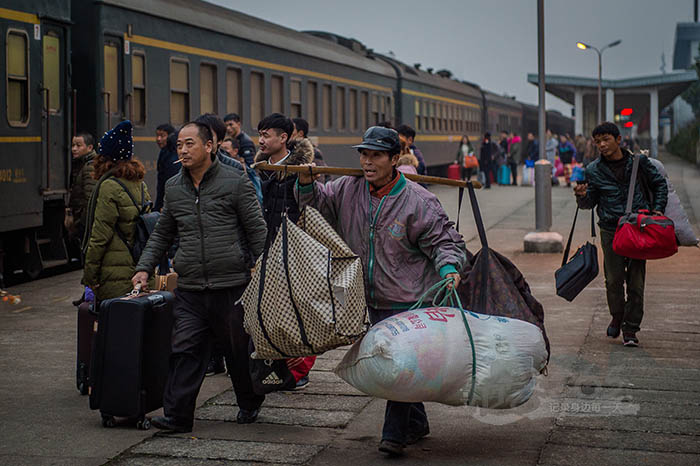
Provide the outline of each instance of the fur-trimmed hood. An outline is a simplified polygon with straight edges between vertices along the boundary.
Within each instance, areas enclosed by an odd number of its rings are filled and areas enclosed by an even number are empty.
[[[282,165],[299,165],[312,163],[314,159],[314,148],[312,142],[307,138],[292,141],[288,146],[290,154],[282,163]],[[265,154],[258,150],[254,160],[255,163],[269,160],[269,155]],[[283,172],[276,172],[277,177],[281,179],[285,176]],[[287,176],[292,175],[292,173],[288,173]]]

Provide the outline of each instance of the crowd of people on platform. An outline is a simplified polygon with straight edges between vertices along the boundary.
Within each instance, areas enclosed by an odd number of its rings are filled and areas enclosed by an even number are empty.
[[[532,132],[528,132],[526,142],[515,132],[503,130],[496,141],[489,132],[484,133],[478,157],[468,136],[464,135],[459,143],[455,163],[460,167],[462,179],[469,180],[476,175],[487,190],[494,184],[518,186],[519,182],[525,185],[534,185],[534,164],[539,159],[540,141]],[[574,138],[567,134],[554,134],[549,128],[546,132],[545,157],[552,166],[552,185],[561,185],[562,178],[566,187],[570,187],[573,167],[578,166],[585,167],[599,156],[593,137],[584,137],[581,133]],[[639,142],[627,136],[621,140],[621,146],[632,152],[639,151]]]
[[[168,378],[163,400],[164,416],[153,417],[152,425],[169,431],[188,432],[192,430],[196,396],[206,375],[228,371],[239,407],[237,422],[243,424],[256,421],[264,397],[253,392],[249,370],[250,338],[243,328],[243,309],[240,299],[258,257],[269,247],[285,215],[296,222],[303,205],[314,204],[332,224],[338,223],[337,212],[354,217],[342,220],[342,236],[360,256],[367,238],[362,238],[366,218],[354,216],[356,206],[369,206],[370,212],[390,197],[380,215],[416,220],[404,222],[408,231],[398,241],[395,232],[376,230],[376,242],[396,244],[395,251],[375,250],[368,260],[386,270],[396,261],[415,264],[409,272],[431,278],[424,283],[426,290],[435,280],[450,279],[455,287],[466,264],[466,246],[435,197],[422,186],[406,179],[403,174],[426,174],[425,158],[415,144],[416,132],[406,124],[394,129],[388,121],[369,128],[356,148],[364,178],[342,177],[337,179],[261,169],[261,164],[324,166],[323,153],[309,139],[309,125],[305,120],[274,113],[262,119],[257,126],[258,148],[242,130],[240,115],[203,114],[177,129],[168,123],[157,126],[155,140],[159,150],[154,198],[144,182],[145,167],[133,154],[132,122],[123,121],[102,136],[98,145],[88,133],[78,133],[73,141],[73,185],[65,222],[84,259],[83,283],[86,292],[76,304],[86,300],[100,301],[125,295],[138,286],[145,290],[153,287],[155,270],[167,256],[178,275],[173,312],[175,320]],[[391,455],[401,455],[406,444],[415,443],[430,432],[423,404],[389,402],[379,450]],[[372,289],[370,316],[373,322],[402,311],[407,303],[397,301],[391,290],[404,288],[400,274],[370,278],[367,287]],[[160,218],[138,260],[133,255],[135,224],[151,201]],[[299,389],[306,387],[315,357],[299,358],[289,366]],[[429,244],[418,239],[440,232]],[[410,289],[417,296],[426,291],[419,287]],[[378,210],[369,222],[381,221]]]

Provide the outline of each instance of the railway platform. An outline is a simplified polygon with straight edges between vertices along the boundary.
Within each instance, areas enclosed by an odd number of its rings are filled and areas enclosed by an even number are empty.
[[[553,349],[548,377],[539,377],[535,395],[520,408],[501,411],[427,404],[432,433],[425,440],[408,448],[401,465],[668,465],[679,466],[699,464],[700,458],[700,248],[684,248],[672,258],[648,262],[645,310],[639,348],[628,348],[604,336],[609,319],[602,274],[571,304],[555,295],[553,272],[561,263],[561,254],[523,254],[522,237],[534,227],[534,188],[499,186],[477,193],[491,247],[508,256],[520,268],[545,310],[545,322]],[[21,304],[0,303],[0,463],[11,465],[175,465],[273,464],[344,465],[397,464],[377,452],[385,402],[362,395],[331,372],[344,350],[334,350],[319,357],[306,390],[269,395],[256,424],[238,425],[229,379],[222,375],[207,378],[199,397],[194,430],[191,434],[167,435],[127,427],[102,429],[99,414],[90,410],[75,388],[76,312],[71,303],[81,292],[79,271],[19,285],[8,290],[23,297]],[[695,227],[700,234],[700,169],[662,152],[662,159]],[[572,191],[565,187],[553,187],[554,231],[567,234],[576,207]],[[470,251],[480,248],[468,202],[464,203],[460,223]],[[434,188],[452,218],[457,214],[456,192],[447,188]],[[578,245],[587,240],[587,222],[579,222],[573,244]]]

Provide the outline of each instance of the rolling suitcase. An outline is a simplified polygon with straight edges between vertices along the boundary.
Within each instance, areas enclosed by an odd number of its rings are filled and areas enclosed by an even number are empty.
[[[136,421],[136,427],[144,430],[150,428],[150,422],[144,417],[147,413],[162,407],[163,393],[167,379],[173,322],[172,309],[174,294],[165,291],[137,294],[133,293],[125,297],[106,300],[101,302],[90,375],[90,408],[100,410],[103,427],[112,427],[116,425],[115,417],[126,418]]]
[[[511,183],[510,178],[511,180],[511,171],[509,166],[504,164],[499,167],[498,173],[498,177],[497,181],[499,185],[510,185]]]
[[[90,362],[92,352],[94,327],[97,321],[97,313],[94,306],[94,302],[83,302],[78,306],[77,319],[77,349],[76,372],[76,386],[81,395],[88,395]]]

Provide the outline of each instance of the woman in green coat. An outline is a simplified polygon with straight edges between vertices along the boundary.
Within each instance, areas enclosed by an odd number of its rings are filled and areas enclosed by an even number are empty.
[[[94,166],[94,178],[99,180],[90,200],[88,215],[88,230],[86,234],[85,264],[82,282],[93,290],[98,301],[122,296],[130,292],[132,288],[131,278],[134,274],[135,264],[124,239],[132,246],[134,239],[135,222],[140,214],[140,207],[136,206],[132,198],[139,204],[148,204],[150,198],[144,181],[145,169],[142,163],[137,160],[132,160],[133,147],[131,122],[127,120],[119,124],[102,137],[99,147],[99,153]]]

